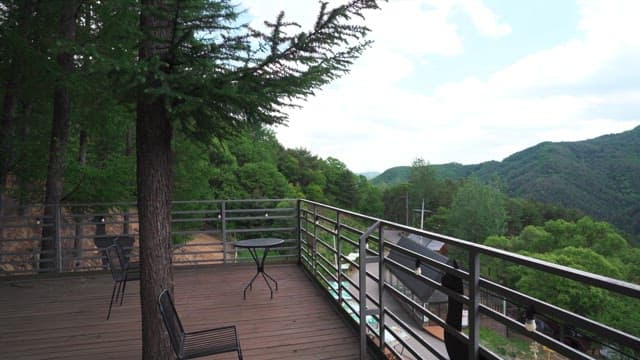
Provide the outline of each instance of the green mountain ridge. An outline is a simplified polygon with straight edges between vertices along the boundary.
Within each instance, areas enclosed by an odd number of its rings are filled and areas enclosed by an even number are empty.
[[[500,162],[492,161],[470,165],[455,163],[432,165],[438,177],[446,179],[457,179],[474,176],[486,183],[497,178],[508,195],[532,199],[547,203],[578,209],[595,218],[610,222],[637,238],[640,234],[640,152],[640,125],[632,130],[617,134],[604,135],[593,139],[574,142],[544,142],[511,155]],[[374,185],[381,186],[407,182],[410,166],[392,167],[371,181]]]

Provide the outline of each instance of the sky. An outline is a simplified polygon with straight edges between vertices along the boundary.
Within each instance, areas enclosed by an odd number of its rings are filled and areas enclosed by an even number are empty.
[[[354,172],[381,172],[393,166],[410,165],[417,157],[433,164],[454,162],[472,164],[493,160],[500,161],[512,154],[545,141],[577,141],[630,130],[640,124],[640,24],[636,17],[640,12],[640,0],[390,0],[378,10],[365,14],[373,45],[353,64],[349,73],[321,89],[301,104],[301,108],[288,111],[288,125],[275,127],[278,140],[287,148],[304,148],[321,158],[334,157],[345,163]],[[286,19],[297,21],[306,31],[315,21],[319,5],[316,0],[240,0],[255,27],[265,20],[273,20],[282,9]]]

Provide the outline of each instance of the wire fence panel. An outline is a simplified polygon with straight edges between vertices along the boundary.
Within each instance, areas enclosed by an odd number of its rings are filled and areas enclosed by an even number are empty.
[[[134,203],[95,203],[90,204],[36,205],[3,208],[0,217],[0,276],[54,272],[71,272],[107,270],[107,264],[103,249],[117,241],[124,249],[126,255],[134,260],[138,260],[140,242],[137,209]],[[172,237],[174,265],[196,265],[243,262],[252,260],[247,251],[237,251],[232,244],[238,240],[261,237],[276,237],[285,239],[285,244],[270,255],[268,261],[297,261],[298,251],[296,236],[297,216],[297,199],[248,199],[221,201],[175,201],[172,208]],[[52,213],[57,215],[46,217],[44,213]]]

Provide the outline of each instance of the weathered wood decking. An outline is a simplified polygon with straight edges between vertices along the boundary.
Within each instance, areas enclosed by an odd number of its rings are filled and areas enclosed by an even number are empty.
[[[357,336],[342,320],[321,292],[295,264],[268,264],[266,269],[279,282],[279,290],[270,301],[268,289],[261,278],[256,279],[252,291],[248,292],[246,301],[242,297],[243,288],[255,273],[255,265],[217,266],[175,270],[175,303],[185,328],[189,331],[236,323],[245,359],[357,359],[359,355],[359,341]],[[107,273],[88,273],[82,276],[67,276],[8,280],[0,278],[0,359],[139,359],[141,355],[141,326],[138,282],[129,283],[123,306],[114,305],[110,321],[105,320],[112,289],[111,275]],[[236,356],[217,355],[210,359],[232,359]]]

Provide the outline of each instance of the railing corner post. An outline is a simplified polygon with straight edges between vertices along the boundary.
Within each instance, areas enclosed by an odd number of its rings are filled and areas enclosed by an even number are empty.
[[[297,205],[296,226],[296,230],[297,236],[296,234],[297,242],[297,261],[298,265],[302,264],[302,246],[301,223],[301,213],[302,199],[298,198],[297,201]]]
[[[228,246],[227,242],[226,219],[226,202],[223,200],[221,203],[220,210],[221,232],[222,230],[223,252],[223,264],[225,264],[226,265],[228,261],[227,257],[227,250]]]
[[[378,231],[379,240],[379,244],[378,248],[379,252],[378,254],[379,258],[378,281],[378,291],[379,299],[378,297],[379,307],[379,321],[380,351],[384,353],[385,341],[385,318],[384,311],[385,307],[384,296],[384,289],[385,285],[384,278],[384,232],[382,223],[380,223]]]
[[[480,295],[479,278],[480,280],[480,257],[478,252],[473,249],[469,249],[469,297],[470,301],[468,310],[469,328],[469,360],[474,360],[478,358],[479,350],[479,341],[480,315],[479,311]]]
[[[56,256],[56,268],[57,272],[62,273],[63,269],[62,242],[62,238],[61,234],[62,230],[62,225],[61,206],[58,202],[55,206],[55,231],[54,236]]]

